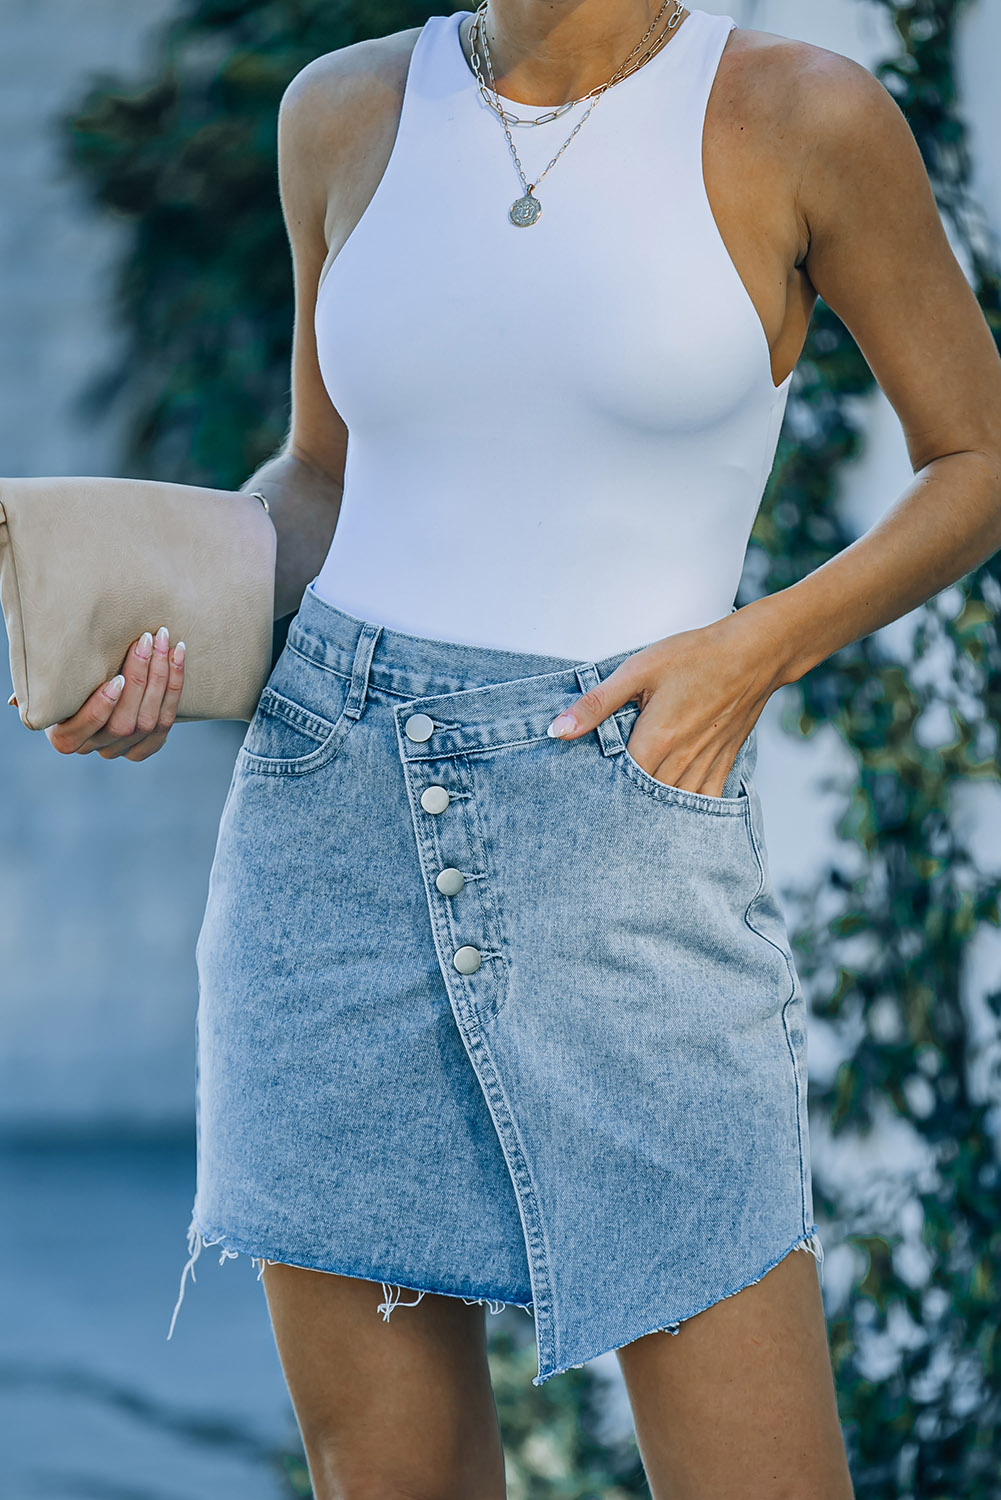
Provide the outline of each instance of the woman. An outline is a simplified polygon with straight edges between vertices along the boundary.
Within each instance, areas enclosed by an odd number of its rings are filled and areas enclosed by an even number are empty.
[[[838,55],[663,0],[489,0],[489,4],[316,58],[288,86],[279,117],[280,187],[296,277],[290,437],[245,486],[267,494],[279,536],[276,615],[298,611],[233,769],[199,939],[199,1179],[185,1274],[205,1243],[256,1258],[319,1500],[372,1495],[494,1500],[504,1494],[503,1460],[485,1353],[485,1305],[520,1304],[534,1313],[541,1381],[610,1347],[618,1350],[653,1495],[698,1500],[851,1496],[822,1315],[807,1147],[804,1002],[770,881],[753,772],[756,722],[770,694],[840,648],[918,606],[1001,546],[1001,366],[982,314],[948,246],[914,140],[893,100],[867,71]],[[849,325],[904,426],[915,479],[876,527],[805,580],[736,611],[732,607],[747,538],[771,464],[791,376],[818,293]],[[116,703],[104,688],[48,736],[58,750],[142,759],[164,743],[184,674],[162,631],[129,651]]]

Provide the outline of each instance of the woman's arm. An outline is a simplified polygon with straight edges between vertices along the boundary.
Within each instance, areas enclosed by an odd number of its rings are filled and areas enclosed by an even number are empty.
[[[265,492],[277,534],[275,618],[296,609],[305,586],[316,573],[332,536],[340,501],[346,438],[345,427],[327,399],[317,365],[312,320],[316,282],[327,251],[324,233],[328,197],[325,172],[336,158],[323,152],[331,131],[336,135],[336,89],[331,89],[331,61],[337,53],[310,64],[288,85],[279,114],[279,188],[292,250],[295,285],[295,315],[292,384],[292,421],[283,451],[263,465],[241,488]],[[184,657],[179,645],[169,656],[165,629],[153,640],[151,632],[130,646],[117,677],[95,689],[75,715],[45,730],[51,744],[59,753],[98,753],[103,757],[142,761],[161,748],[174,721],[184,676]]]
[[[283,94],[278,121],[279,191],[292,255],[295,296],[292,366],[292,407],[289,431],[281,451],[260,467],[240,488],[265,493],[277,535],[274,618],[290,616],[299,605],[304,588],[319,570],[333,535],[341,501],[347,430],[327,395],[318,366],[313,328],[316,289],[331,244],[341,245],[372,193],[391,150],[409,53],[416,33],[412,30],[327,53],[301,69]],[[117,677],[97,688],[74,715],[45,731],[59,753],[98,753],[107,758],[146,759],[163,745],[174,719],[185,672],[182,646],[169,653],[166,628],[131,645]]]
[[[326,229],[332,163],[336,162],[337,72],[336,55],[319,58],[298,73],[285,90],[278,114],[278,186],[293,265],[294,303],[290,424],[282,450],[263,464],[240,488],[261,491],[266,496],[277,535],[274,615],[279,618],[297,609],[306,584],[317,574],[332,538],[341,501],[347,431],[327,395],[318,366],[313,321],[317,286],[327,254]]]
[[[891,94],[867,70],[840,55],[804,45],[795,50],[795,73],[777,126],[792,144],[791,180],[810,240],[805,266],[813,286],[849,328],[902,423],[914,473],[913,482],[871,530],[805,578],[702,629],[677,633],[631,656],[597,688],[571,705],[573,721],[558,737],[575,738],[632,698],[642,707],[630,737],[629,751],[650,774],[667,783],[718,796],[740,746],[771,694],[837,650],[899,617],[969,572],[1001,547],[1001,360],[975,296],[950,248],[916,142]]]
[[[803,579],[754,606],[759,617],[767,620],[783,683],[795,680],[832,652],[901,616],[972,570],[1001,547],[1001,360],[979,305],[949,245],[916,142],[892,96],[864,68],[835,54],[818,51],[801,79],[798,128],[805,144],[799,200],[811,237],[805,266],[814,288],[849,328],[902,424],[915,480],[865,535]]]
[[[283,448],[256,471],[240,488],[261,491],[267,497],[277,534],[275,618],[297,610],[305,586],[317,575],[329,547],[340,511],[348,433],[345,424],[329,399],[319,368],[314,329],[316,294],[326,264],[337,254],[362,215],[384,171],[395,140],[409,59],[419,28],[366,40],[318,57],[299,72],[284,91],[278,118],[278,168],[279,192],[292,257],[295,295],[289,430]]]

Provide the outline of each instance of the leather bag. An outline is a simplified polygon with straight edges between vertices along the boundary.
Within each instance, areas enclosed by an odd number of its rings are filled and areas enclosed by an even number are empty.
[[[0,478],[0,599],[8,635],[11,677],[22,724],[41,730],[73,715],[96,688],[119,671],[129,645],[145,631],[168,626],[171,643],[185,641],[184,679],[176,719],[252,719],[272,662],[276,535],[264,495],[150,480],[94,477]]]

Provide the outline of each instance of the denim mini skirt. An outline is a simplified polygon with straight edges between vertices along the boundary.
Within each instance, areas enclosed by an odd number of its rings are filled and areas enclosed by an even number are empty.
[[[176,1315],[201,1248],[337,1273],[382,1283],[373,1318],[431,1292],[526,1309],[534,1318],[539,1383],[657,1329],[682,1333],[685,1320],[759,1279],[795,1248],[823,1256],[813,1217],[808,1143],[805,1002],[768,870],[751,730],[718,797],[667,786],[639,767],[627,745],[639,708],[633,701],[576,741],[548,737],[549,722],[633,652],[591,663],[410,636],[340,611],[308,585],[241,745],[223,808],[196,950],[199,996],[196,1026],[197,1183]]]

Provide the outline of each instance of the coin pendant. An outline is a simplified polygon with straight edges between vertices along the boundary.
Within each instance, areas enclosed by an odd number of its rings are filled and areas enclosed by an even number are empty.
[[[509,220],[518,227],[530,227],[538,221],[542,211],[542,204],[528,192],[512,204],[509,210]]]

